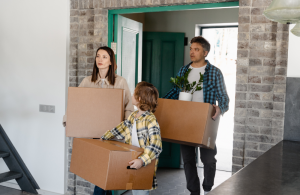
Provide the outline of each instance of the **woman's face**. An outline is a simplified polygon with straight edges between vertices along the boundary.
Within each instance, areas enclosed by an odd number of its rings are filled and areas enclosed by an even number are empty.
[[[102,50],[100,49],[97,53],[96,58],[96,62],[98,69],[108,69],[111,64],[110,57],[108,53],[106,52],[108,51]]]

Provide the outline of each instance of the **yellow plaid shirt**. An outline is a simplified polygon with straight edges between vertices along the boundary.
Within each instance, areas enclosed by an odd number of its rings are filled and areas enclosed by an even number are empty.
[[[140,147],[144,149],[144,153],[137,158],[141,159],[143,162],[143,166],[146,166],[152,162],[150,161],[156,159],[156,163],[153,180],[152,190],[157,188],[157,184],[156,173],[158,162],[158,158],[162,150],[162,143],[161,139],[160,128],[155,116],[152,112],[147,111],[137,118],[135,117],[139,111],[135,111],[124,121],[112,130],[108,130],[102,137],[103,140],[107,140],[111,139],[115,137],[118,139],[125,139],[125,143],[132,145],[132,132],[134,121],[136,121],[136,128]]]

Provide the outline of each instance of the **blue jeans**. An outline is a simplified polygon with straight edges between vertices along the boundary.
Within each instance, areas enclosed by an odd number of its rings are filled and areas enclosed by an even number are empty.
[[[135,195],[150,195],[150,191],[146,190],[132,190],[132,194]]]
[[[106,191],[101,188],[97,186],[95,186],[93,195],[112,195],[112,192],[109,190]]]
[[[106,191],[101,188],[97,186],[95,186],[93,195],[112,195],[112,192],[109,190]],[[148,195],[151,193],[147,190],[132,190],[133,195]]]

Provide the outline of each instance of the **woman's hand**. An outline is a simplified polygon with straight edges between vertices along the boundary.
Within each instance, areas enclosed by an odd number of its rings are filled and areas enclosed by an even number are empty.
[[[130,168],[140,169],[142,167],[143,163],[144,162],[140,159],[136,159],[134,160],[133,160],[129,162]]]

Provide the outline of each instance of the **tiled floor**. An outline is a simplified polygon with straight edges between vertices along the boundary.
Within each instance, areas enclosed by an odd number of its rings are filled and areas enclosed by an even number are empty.
[[[151,195],[188,195],[190,194],[188,190],[186,188],[186,182],[185,178],[184,171],[183,169],[158,169],[157,173],[158,183],[158,189],[155,190],[151,192]],[[222,183],[230,177],[231,177],[231,172],[218,171],[216,172],[215,183],[214,188]],[[11,188],[0,186],[0,195],[24,195],[20,190],[16,190]],[[201,182],[202,184],[203,178],[203,170],[202,168],[198,168],[198,174]],[[128,191],[122,195],[132,195],[132,191]],[[203,189],[200,194],[203,195]]]
[[[184,171],[183,169],[158,169],[157,174],[158,183],[158,187],[155,191],[151,191],[151,195],[190,195],[190,193],[186,188],[186,181]],[[217,187],[219,185],[229,178],[231,177],[232,173],[230,172],[220,171],[216,171],[215,184],[213,188]],[[200,179],[201,184],[202,186],[203,176],[203,170],[202,168],[198,168],[198,175]],[[132,191],[128,191],[122,195],[132,195]],[[201,191],[201,195],[205,194],[204,193],[202,188]]]

